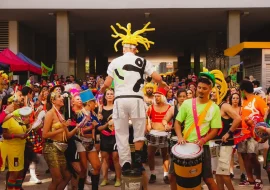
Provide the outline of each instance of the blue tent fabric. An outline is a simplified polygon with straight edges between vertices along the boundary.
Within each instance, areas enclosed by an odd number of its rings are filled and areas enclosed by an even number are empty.
[[[19,52],[17,55],[19,58],[28,63],[38,68],[42,68],[40,67],[42,66],[36,63],[32,60],[24,55],[23,53]]]

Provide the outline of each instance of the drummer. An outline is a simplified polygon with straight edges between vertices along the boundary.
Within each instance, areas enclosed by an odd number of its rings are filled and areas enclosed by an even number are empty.
[[[151,125],[146,124],[147,128],[147,131],[151,133],[156,132],[156,136],[158,136],[159,131],[160,133],[171,130],[171,126],[162,124],[162,120],[170,108],[171,106],[167,103],[166,96],[166,90],[163,88],[158,88],[158,89],[154,94],[154,104],[150,107],[148,108],[147,113],[147,114],[151,121]],[[162,144],[152,144],[150,141],[148,144],[148,161],[151,173],[150,180],[149,178],[149,183],[155,183],[156,181],[155,164],[155,153],[157,149],[158,148],[162,149],[161,150],[163,161],[164,177],[163,179],[166,184],[169,184],[168,171],[169,162],[168,159],[168,145],[167,138],[166,136],[166,141]]]
[[[221,144],[219,151],[217,165],[216,169],[214,169],[216,172],[216,179],[219,190],[224,190],[224,185],[230,190],[234,189],[231,179],[230,174],[230,164],[233,151],[233,147],[234,143],[233,136],[234,132],[241,122],[241,118],[239,114],[234,110],[233,110],[231,105],[226,102],[227,99],[230,95],[230,91],[228,91],[227,84],[225,80],[222,72],[218,70],[214,70],[210,72],[215,75],[216,81],[215,93],[211,93],[211,98],[215,100],[216,104],[220,107],[222,126],[214,140],[216,144]]]
[[[143,92],[144,90],[144,101],[146,104],[147,108],[152,105],[154,100],[154,96],[153,94],[155,90],[154,91],[154,87],[155,87],[153,83],[150,82],[148,83],[144,86]]]
[[[218,106],[209,100],[209,96],[213,87],[215,86],[215,78],[213,74],[206,72],[204,72],[199,75],[197,90],[197,98],[193,99],[189,99],[184,101],[180,108],[174,124],[175,131],[178,137],[178,144],[185,144],[187,141],[195,143],[203,147],[203,151],[202,176],[204,181],[210,190],[217,190],[218,188],[213,178],[212,170],[211,165],[211,157],[210,152],[209,145],[208,141],[214,138],[217,134],[219,129],[222,125],[220,111]],[[193,106],[198,116],[198,121],[203,121],[198,123],[198,131],[194,124],[193,110]],[[185,125],[184,126],[183,135],[182,134],[181,126]]]
[[[168,111],[164,117],[162,121],[162,123],[164,126],[168,125],[168,123],[172,118],[174,122],[178,113],[178,111],[183,102],[187,99],[187,91],[184,89],[179,89],[177,92],[177,105],[171,107]],[[176,178],[174,169],[174,165],[172,161],[172,159],[170,159],[169,170],[169,177],[171,190],[175,190],[177,189],[176,182]],[[176,137],[176,134],[174,129],[172,125],[171,133],[171,137],[170,141],[173,137]],[[170,143],[169,153],[172,146]]]

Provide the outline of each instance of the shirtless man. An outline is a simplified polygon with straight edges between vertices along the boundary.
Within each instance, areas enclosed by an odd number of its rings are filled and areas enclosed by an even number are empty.
[[[153,142],[150,138],[150,140],[148,144],[148,161],[151,173],[149,183],[154,183],[156,180],[155,167],[155,163],[154,156],[157,149],[158,148],[162,149],[161,150],[163,161],[164,174],[164,178],[163,179],[166,184],[169,184],[168,173],[169,160],[168,159],[168,147],[167,136],[166,132],[170,130],[171,126],[165,125],[165,127],[162,123],[162,120],[171,106],[167,104],[166,97],[166,90],[162,88],[159,88],[154,94],[154,104],[148,108],[147,114],[151,121],[151,125],[146,125],[148,133],[149,132],[150,132],[149,136],[151,139],[151,134],[154,134],[161,137],[166,137],[164,141],[165,142],[161,144],[160,145],[159,140],[156,139],[157,143]]]
[[[153,104],[154,98],[153,91],[154,93],[154,85],[151,83],[147,83],[144,88],[145,88],[145,91],[144,100],[147,106],[148,107]]]

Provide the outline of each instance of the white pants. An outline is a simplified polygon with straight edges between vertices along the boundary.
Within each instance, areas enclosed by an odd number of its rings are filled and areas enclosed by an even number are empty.
[[[231,159],[233,151],[233,147],[231,146],[221,146],[220,149],[220,153],[218,157],[217,167],[216,172],[216,174],[221,175],[230,175],[230,167]]]
[[[115,100],[114,104],[113,115],[113,119],[114,121],[116,142],[118,150],[120,162],[121,167],[122,166],[127,162],[131,163],[131,155],[129,143],[129,117],[132,122],[134,131],[134,138],[133,142],[141,141],[145,141],[145,135],[144,137],[145,129],[145,124],[146,124],[145,120],[146,116],[144,106],[144,102],[142,99],[136,98],[120,98]]]

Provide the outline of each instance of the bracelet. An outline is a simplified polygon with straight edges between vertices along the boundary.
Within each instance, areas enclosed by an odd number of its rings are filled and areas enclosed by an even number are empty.
[[[233,132],[229,130],[227,133],[232,136],[234,133]]]
[[[199,139],[204,142],[202,143],[205,144],[206,142],[207,141],[203,138]]]
[[[14,134],[11,134],[11,139],[14,139]]]

